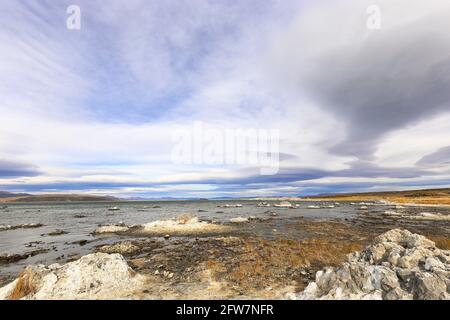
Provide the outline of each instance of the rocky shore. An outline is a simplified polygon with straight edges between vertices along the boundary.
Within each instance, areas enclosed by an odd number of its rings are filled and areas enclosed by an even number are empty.
[[[372,245],[366,247],[363,251],[350,254],[347,261],[342,266],[335,268],[327,268],[316,273],[315,282],[310,283],[304,291],[298,294],[288,294],[291,299],[364,299],[409,300],[413,299],[426,300],[450,300],[450,250],[439,250],[434,242],[420,235],[412,233],[406,230],[394,229],[377,237]]]
[[[365,239],[363,234],[351,232],[349,228],[335,224],[329,227],[337,238],[328,240],[317,238],[298,242],[285,240],[267,241],[229,236],[179,239],[149,238],[122,241],[97,247],[96,252],[82,257],[75,261],[62,264],[28,266],[17,279],[0,289],[0,299],[256,299],[260,298],[275,299],[449,299],[450,275],[450,252],[436,247],[434,242],[420,235],[401,229],[393,229],[375,238],[364,250],[357,244]],[[324,229],[324,225],[311,224],[311,228]]]

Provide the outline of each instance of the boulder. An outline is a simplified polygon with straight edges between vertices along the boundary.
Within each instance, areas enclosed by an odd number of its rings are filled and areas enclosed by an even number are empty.
[[[384,299],[388,300],[433,299],[450,299],[449,289],[450,285],[450,251],[436,248],[434,242],[421,235],[411,233],[407,230],[393,229],[377,237],[372,245],[368,246],[361,252],[356,252],[349,255],[347,261],[337,268],[327,268],[316,273],[315,282],[311,282],[304,291],[297,294],[291,294],[288,298],[297,299]]]
[[[0,299],[109,299],[131,298],[133,293],[141,288],[144,282],[144,277],[136,274],[128,265],[122,256],[118,254],[95,253],[84,256],[78,260],[64,265],[54,264],[49,266],[39,265],[28,266],[17,279],[8,285],[0,289]]]

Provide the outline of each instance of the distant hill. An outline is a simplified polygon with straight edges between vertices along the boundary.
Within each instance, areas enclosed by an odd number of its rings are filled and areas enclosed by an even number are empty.
[[[4,191],[0,191],[0,198],[8,198],[22,196],[30,196],[30,194],[22,193],[13,193]]]
[[[441,189],[430,189],[418,190],[396,191],[387,191],[375,192],[353,193],[345,193],[329,194],[325,194],[313,196],[309,196],[308,198],[327,198],[346,197],[367,196],[371,197],[398,196],[414,198],[417,197],[450,197],[450,188],[445,188]]]
[[[56,202],[66,202],[91,201],[114,201],[118,200],[117,198],[110,196],[80,195],[76,194],[52,194],[34,195],[22,193],[13,193],[2,191],[0,191],[0,202]]]
[[[331,200],[353,201],[376,200],[384,200],[399,203],[424,204],[437,205],[450,205],[450,188],[443,188],[441,189],[429,189],[419,190],[397,191],[371,192],[359,193],[337,194],[322,195],[303,197],[303,199],[320,200],[318,199]]]

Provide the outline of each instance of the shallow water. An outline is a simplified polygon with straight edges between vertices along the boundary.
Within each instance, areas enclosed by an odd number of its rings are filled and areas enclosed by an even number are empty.
[[[57,262],[64,262],[76,255],[81,255],[91,252],[95,246],[117,241],[120,236],[112,235],[94,236],[90,234],[100,225],[123,222],[129,225],[147,223],[153,221],[170,219],[186,213],[198,216],[200,220],[212,220],[228,224],[230,219],[238,216],[245,217],[254,216],[267,219],[271,216],[266,211],[276,212],[277,216],[264,222],[239,225],[236,227],[243,233],[266,238],[299,238],[305,235],[298,230],[289,228],[289,224],[304,218],[309,219],[332,220],[339,219],[361,223],[369,225],[381,223],[373,217],[379,217],[392,206],[379,205],[369,206],[369,210],[363,211],[359,210],[359,205],[352,205],[348,203],[342,203],[334,208],[308,209],[309,205],[330,205],[330,203],[312,202],[299,202],[300,207],[295,209],[271,207],[258,207],[255,201],[157,201],[152,202],[76,203],[51,203],[8,204],[8,208],[0,211],[0,225],[16,225],[28,223],[42,223],[43,227],[28,229],[19,229],[4,231],[0,231],[0,253],[21,254],[39,248],[49,249],[49,251],[14,263],[0,265],[0,277],[13,278],[27,265],[38,263],[49,264]],[[400,210],[412,214],[423,212],[439,212],[445,214],[450,214],[450,208],[408,207]],[[405,223],[426,225],[440,227],[448,230],[449,222],[423,221],[406,221]],[[64,230],[67,234],[51,236],[45,234],[57,230]],[[219,206],[226,204],[241,203],[243,207],[225,208]],[[88,240],[89,242],[82,247],[75,241]],[[121,209],[118,211],[111,211],[107,209],[114,206]],[[29,244],[38,240],[37,244]]]

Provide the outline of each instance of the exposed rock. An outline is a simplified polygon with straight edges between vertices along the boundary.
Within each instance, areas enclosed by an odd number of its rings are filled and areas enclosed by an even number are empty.
[[[130,230],[130,233],[136,234],[175,235],[188,235],[204,233],[210,233],[221,232],[229,230],[229,227],[204,221],[199,221],[198,217],[187,215],[181,215],[175,219],[167,220],[160,220],[137,226]]]
[[[278,204],[274,204],[274,207],[289,208],[293,207],[293,205],[289,202],[287,201],[283,201]]]
[[[58,230],[55,230],[44,235],[50,236],[54,236],[63,235],[68,233],[67,231],[56,229]]]
[[[295,299],[384,299],[388,300],[411,299],[450,299],[450,265],[449,261],[450,251],[437,249],[434,242],[420,235],[412,233],[406,230],[393,229],[377,237],[372,245],[368,246],[361,252],[356,252],[349,255],[347,261],[341,266],[337,268],[329,268],[317,272],[315,282],[310,283],[303,292],[288,296]]]
[[[111,225],[101,226],[92,233],[96,234],[121,233],[129,235],[158,235],[163,236],[168,235],[172,236],[183,235],[188,235],[206,233],[214,233],[227,231],[232,228],[223,225],[201,221],[197,217],[185,214],[174,219],[168,220],[158,220],[146,224],[129,226],[122,223]]]
[[[117,299],[131,297],[134,292],[142,287],[144,280],[143,276],[135,274],[120,254],[114,254],[97,253],[87,255],[76,261],[65,264],[66,265],[54,264],[49,266],[39,265],[28,266],[20,276],[14,281],[8,285],[0,289],[0,299]]]
[[[77,244],[81,246],[83,246],[87,244],[88,242],[89,244],[89,240],[83,239],[82,240],[78,240],[78,241],[71,242],[71,244]]]
[[[269,207],[272,205],[266,202],[261,202],[257,204],[257,207]]]
[[[139,252],[141,249],[130,241],[124,241],[111,245],[106,245],[99,248],[99,251],[105,253],[112,253],[129,254],[133,254]]]
[[[6,225],[0,225],[0,231],[12,230],[19,229],[38,228],[43,226],[43,224],[37,223],[26,223],[28,224],[14,225],[16,226]]]
[[[6,253],[0,254],[0,264],[5,264],[12,263],[29,258],[30,257],[35,256],[39,254],[45,253],[49,251],[48,249],[40,248],[38,249],[37,249],[20,254],[12,254]]]
[[[241,223],[248,222],[249,220],[248,218],[240,217],[234,217],[236,218],[231,218],[230,221],[232,223]]]
[[[101,234],[116,233],[125,232],[129,230],[131,228],[127,226],[124,224],[120,223],[118,224],[101,226],[94,231],[93,233],[96,234]]]
[[[224,205],[220,205],[217,207],[230,208],[236,208],[244,206],[241,204],[226,204]]]

